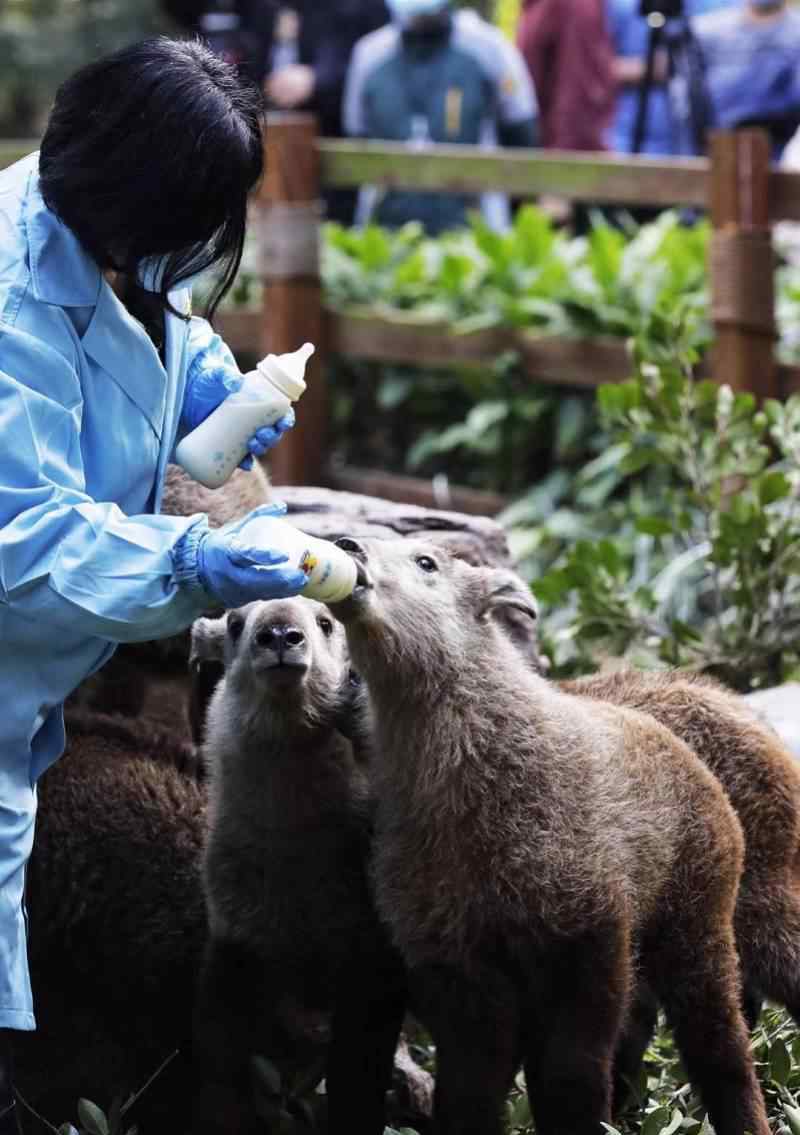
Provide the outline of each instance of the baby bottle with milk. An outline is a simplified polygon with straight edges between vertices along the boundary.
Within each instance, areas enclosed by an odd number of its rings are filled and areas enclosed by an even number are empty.
[[[311,343],[307,343],[296,352],[279,356],[271,354],[259,363],[256,369],[245,375],[240,389],[228,396],[212,414],[180,442],[175,451],[175,461],[194,479],[208,488],[218,488],[226,482],[248,453],[248,442],[259,429],[273,424],[281,418],[302,395],[306,389],[305,372],[308,361],[315,349]]]
[[[357,567],[352,557],[333,543],[307,535],[280,518],[269,516],[255,517],[248,525],[246,537],[248,544],[278,549],[287,555],[289,564],[304,572],[308,580],[302,591],[302,595],[326,603],[339,602],[351,595],[357,583]]]

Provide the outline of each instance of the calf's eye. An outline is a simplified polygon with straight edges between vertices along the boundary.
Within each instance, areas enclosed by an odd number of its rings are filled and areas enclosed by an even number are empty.
[[[318,619],[318,624],[324,636],[329,637],[333,634],[334,626],[332,621],[328,618],[323,616]]]
[[[428,556],[423,555],[416,557],[415,561],[417,565],[423,572],[429,573],[438,572],[438,566],[432,558]]]
[[[245,622],[244,618],[239,615],[229,615],[227,623],[227,628],[229,636],[234,642],[238,640],[241,635],[244,628]]]

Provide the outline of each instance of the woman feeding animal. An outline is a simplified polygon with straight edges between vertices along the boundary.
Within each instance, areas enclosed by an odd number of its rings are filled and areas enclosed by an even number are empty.
[[[80,70],[59,90],[40,151],[0,174],[0,408],[4,440],[0,479],[0,680],[5,705],[0,733],[0,1133],[17,1130],[8,1057],[9,1031],[35,1028],[26,952],[23,879],[33,840],[37,779],[64,750],[63,700],[84,678],[107,662],[117,644],[169,636],[189,626],[214,601],[230,607],[299,593],[307,577],[253,535],[253,513],[237,524],[211,532],[204,515],[181,519],[159,515],[164,476],[175,445],[236,391],[243,381],[232,356],[205,320],[190,316],[191,280],[212,267],[220,280],[211,311],[226,292],[240,266],[248,196],[262,174],[261,97],[230,67],[198,44],[159,39],[137,44]],[[259,456],[293,423],[290,416],[254,433],[249,450]]]

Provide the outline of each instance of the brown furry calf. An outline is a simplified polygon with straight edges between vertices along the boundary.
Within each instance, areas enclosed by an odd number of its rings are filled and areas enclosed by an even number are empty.
[[[422,543],[370,541],[361,552],[360,587],[335,613],[344,622],[354,664],[367,681],[375,715],[377,808],[374,865],[377,904],[410,971],[413,999],[437,1046],[436,1118],[440,1135],[500,1135],[504,1099],[520,1060],[524,1064],[536,1125],[541,1135],[564,1131],[595,1135],[610,1118],[612,1064],[638,966],[664,1006],[693,1081],[702,1093],[718,1135],[766,1135],[768,1127],[739,1006],[739,978],[732,920],[743,855],[742,830],[717,781],[681,740],[646,715],[568,695],[532,672],[489,616],[499,606],[522,602],[507,573],[472,569]]]
[[[200,985],[195,1034],[198,1092],[195,1101],[195,1133],[254,1131],[256,1124],[249,1102],[250,1055],[260,1051],[281,1065],[297,1054],[298,1037],[287,1023],[314,1013],[333,1014],[326,1076],[330,1132],[381,1135],[393,1055],[405,1005],[405,973],[377,921],[365,874],[372,828],[369,785],[346,728],[354,695],[343,632],[320,603],[296,599],[252,604],[219,620],[199,620],[192,633],[195,657],[224,657],[225,676],[211,698],[203,751],[210,777],[210,824],[204,871],[211,939]]]
[[[562,688],[573,694],[630,707],[649,714],[688,744],[720,781],[740,820],[745,838],[744,870],[738,896],[734,923],[742,970],[745,1014],[751,1027],[755,1025],[761,1002],[766,997],[785,1006],[800,1024],[800,768],[777,736],[755,716],[742,699],[711,680],[694,675],[624,671],[562,683]],[[655,1024],[656,1006],[645,994],[640,1000],[621,1054],[620,1075],[629,1079],[635,1075]]]
[[[147,1133],[182,1131],[191,1092],[187,1059],[195,978],[205,936],[205,913],[199,863],[205,830],[206,793],[193,777],[193,747],[144,719],[128,722],[103,715],[72,712],[66,717],[69,742],[65,756],[40,780],[36,840],[27,875],[30,961],[38,1028],[34,1033],[16,1034],[17,1080],[23,1096],[56,1124],[74,1116],[78,1098],[84,1095],[107,1107],[115,1096],[125,1098],[142,1087],[160,1065],[181,1050],[142,1098],[129,1120]]]
[[[800,1024],[800,767],[779,737],[754,714],[741,697],[709,678],[687,672],[642,672],[628,669],[560,683],[566,692],[646,712],[684,741],[717,777],[738,816],[745,839],[745,860],[734,920],[743,981],[743,999],[746,1021],[754,1028],[764,997],[784,1005]],[[657,1006],[643,989],[622,1047],[621,1077],[632,1079],[655,1026]],[[521,604],[529,601],[528,587],[520,579],[518,589]],[[519,651],[529,661],[529,651]]]

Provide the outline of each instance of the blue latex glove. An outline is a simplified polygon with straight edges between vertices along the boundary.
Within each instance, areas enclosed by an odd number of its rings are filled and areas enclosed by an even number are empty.
[[[274,504],[260,507],[242,519],[217,530],[209,531],[203,538],[197,549],[197,575],[205,590],[227,608],[237,608],[253,601],[288,597],[298,595],[307,582],[306,574],[293,567],[286,567],[288,558],[283,552],[249,545],[247,531],[250,521],[262,516],[280,516],[286,513],[285,505]]]
[[[255,458],[260,458],[280,441],[284,434],[295,425],[295,413],[291,408],[283,417],[273,424],[259,429],[249,441],[248,446],[250,453],[240,464],[240,468],[247,470],[251,469]]]
[[[215,337],[210,346],[200,352],[192,363],[187,380],[187,387],[182,410],[182,421],[188,432],[192,431],[216,410],[228,396],[241,388],[243,379],[229,350],[219,338]],[[255,459],[262,456],[277,444],[281,438],[295,423],[294,413],[291,409],[287,414],[272,425],[262,427],[248,442],[249,453],[240,464],[240,469],[251,470]]]

